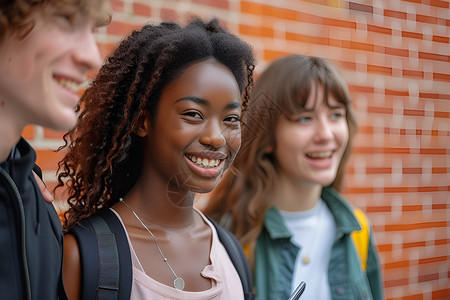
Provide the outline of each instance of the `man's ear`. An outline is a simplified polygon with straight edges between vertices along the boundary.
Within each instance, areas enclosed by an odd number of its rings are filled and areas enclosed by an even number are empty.
[[[145,137],[145,136],[149,135],[151,127],[151,122],[148,113],[145,113],[143,117],[139,120],[138,119],[137,124],[133,130],[133,132],[137,135],[141,137]]]

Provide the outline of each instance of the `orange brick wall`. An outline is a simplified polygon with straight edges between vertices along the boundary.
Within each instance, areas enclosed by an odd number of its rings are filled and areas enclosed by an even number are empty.
[[[450,299],[449,229],[450,207],[450,59],[449,35],[450,17],[449,1],[433,0],[311,0],[307,1],[293,0],[278,1],[200,0],[112,0],[113,20],[110,25],[99,30],[97,39],[103,55],[107,55],[122,37],[145,23],[172,20],[183,22],[191,15],[196,14],[204,17],[217,16],[235,33],[240,35],[254,46],[259,59],[258,72],[273,59],[288,53],[299,53],[324,57],[336,64],[349,85],[359,123],[354,154],[349,167],[345,194],[350,201],[367,212],[373,226],[380,253],[387,299]],[[38,163],[43,168],[46,182],[52,187],[55,183],[56,164],[62,155],[50,152],[62,143],[62,134],[38,127],[27,127],[24,134],[38,151]]]

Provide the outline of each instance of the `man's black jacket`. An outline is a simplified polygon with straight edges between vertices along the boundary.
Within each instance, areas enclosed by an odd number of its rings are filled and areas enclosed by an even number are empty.
[[[36,154],[29,144],[22,138],[11,153],[7,161],[0,163],[0,299],[58,299],[58,294],[63,292],[61,279],[62,261],[62,243],[63,239],[61,223],[52,204],[46,202],[43,198],[32,173],[35,164]]]

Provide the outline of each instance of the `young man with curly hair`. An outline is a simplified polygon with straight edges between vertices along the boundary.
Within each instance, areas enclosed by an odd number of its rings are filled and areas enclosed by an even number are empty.
[[[62,230],[60,221],[52,204],[44,201],[32,172],[35,167],[36,154],[29,144],[20,136],[26,125],[33,124],[47,127],[56,130],[68,130],[76,123],[74,108],[79,98],[78,93],[79,85],[86,80],[86,72],[100,67],[101,59],[94,37],[94,29],[108,21],[107,0],[5,0],[0,5],[0,206],[0,288],[3,299],[55,299],[65,297],[61,279],[62,259]]]

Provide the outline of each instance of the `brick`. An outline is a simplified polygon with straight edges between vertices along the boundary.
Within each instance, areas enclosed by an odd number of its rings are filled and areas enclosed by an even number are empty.
[[[425,155],[445,155],[447,154],[447,150],[446,149],[438,148],[421,148],[420,150],[420,154]]]
[[[47,139],[62,140],[65,133],[66,132],[52,130],[47,128],[44,128],[44,138]]]
[[[341,61],[338,63],[341,69],[347,69],[345,70],[355,71],[356,69],[356,63],[348,61]],[[335,64],[337,63],[335,62],[334,62]]]
[[[111,0],[110,3],[112,11],[117,12],[124,12],[124,2],[120,0]]]
[[[405,231],[421,229],[434,228],[445,228],[446,226],[447,225],[445,221],[440,222],[439,221],[435,222],[423,222],[419,223],[403,224],[389,224],[384,226],[386,232],[393,231]]]
[[[422,300],[424,299],[423,294],[418,294],[414,295],[410,295],[404,296],[400,299],[405,300]]]
[[[210,7],[216,7],[222,9],[229,9],[229,1],[227,0],[192,0],[192,3],[201,4]]]
[[[449,3],[448,1],[436,0],[430,0],[430,6],[432,6],[442,8],[449,8]]]
[[[450,112],[445,112],[435,111],[434,113],[434,117],[439,118],[450,118]]]
[[[385,47],[384,49],[384,53],[388,55],[391,55],[405,57],[409,57],[409,50],[405,49],[393,48],[389,47]]]
[[[402,279],[397,279],[386,281],[384,281],[384,284],[385,288],[397,287],[402,286],[408,286],[409,282],[409,279],[407,278],[400,278]]]
[[[381,192],[388,193],[407,193],[411,192],[411,189],[409,187],[397,186],[395,187],[384,187]]]
[[[273,38],[274,36],[274,32],[272,28],[266,27],[262,27],[245,25],[241,24],[240,26],[239,24],[239,33],[245,35],[249,35],[258,37],[262,37]]]
[[[132,31],[140,28],[142,26],[135,24],[131,24],[119,21],[114,21],[114,18],[109,25],[107,27],[107,32],[110,34],[114,35],[125,36],[131,34]]]
[[[422,283],[423,282],[438,280],[439,278],[439,273],[431,273],[433,274],[419,275],[418,278],[418,282]]]
[[[421,52],[419,51],[418,55],[420,59],[434,60],[437,61],[450,62],[450,56],[446,55],[437,54],[433,53]]]
[[[323,19],[320,16],[307,13],[299,11],[297,11],[297,21],[299,21],[305,23],[318,24],[322,24]]]
[[[263,5],[258,3],[247,1],[240,1],[240,7],[242,12],[249,13],[257,15],[263,15]]]
[[[392,30],[390,28],[384,27],[379,26],[375,25],[368,24],[367,26],[367,30],[370,32],[374,32],[383,34],[390,35],[392,34]]]
[[[450,38],[449,37],[441,36],[433,35],[433,39],[431,39],[435,42],[443,43],[448,44],[450,42]]]
[[[374,132],[374,128],[371,126],[365,126],[361,125],[359,126],[358,127],[358,134],[365,134],[372,135]]]
[[[433,290],[432,293],[432,299],[450,299],[450,288],[446,288],[446,289],[437,290]]]
[[[421,33],[414,32],[402,31],[402,37],[409,38],[419,39],[422,40],[423,38],[423,34]]]
[[[64,153],[62,152],[56,152],[49,150],[36,150],[37,155],[36,164],[42,168],[40,169],[47,170],[56,170],[58,162],[63,159]]]
[[[417,186],[417,191],[420,192],[428,193],[433,192],[438,192],[442,190],[440,189],[444,189],[444,187],[434,186],[419,186],[418,188]]]
[[[437,73],[433,73],[433,79],[436,80],[445,81],[450,82],[450,74]]]
[[[436,246],[439,245],[444,245],[449,244],[449,240],[447,239],[438,239],[440,240],[435,240],[435,244]]]
[[[175,10],[167,8],[161,8],[160,16],[162,21],[179,21],[179,17],[178,14]]]
[[[271,61],[283,56],[291,54],[291,53],[283,51],[269,50],[265,50],[263,56],[265,60]]]
[[[362,4],[349,1],[348,4],[349,11],[350,10],[361,12],[368,13],[372,14],[373,12],[373,6],[369,5]]]
[[[369,65],[368,63],[367,68],[367,72],[372,73],[382,74],[385,75],[392,76],[392,69],[391,67],[387,67],[374,65]]]
[[[407,116],[421,116],[421,117],[425,116],[425,112],[423,110],[413,109],[404,109],[403,112],[404,115]]]
[[[241,1],[241,11],[243,12],[250,13],[261,16],[267,16],[287,20],[294,21],[298,21],[298,13],[294,10],[272,6],[257,3],[246,1]]]
[[[148,17],[152,16],[151,15],[151,7],[148,5],[142,3],[138,3],[134,2],[133,5],[133,10],[134,14],[141,16]]]
[[[356,147],[353,151],[354,153],[363,154],[363,153],[370,154],[378,153],[393,154],[410,154],[410,149],[408,148],[386,148],[368,147]]]
[[[403,205],[402,208],[402,212],[408,212],[417,211],[421,211],[423,208],[423,206],[421,205]]]
[[[416,295],[410,295],[402,297],[402,300],[423,300],[424,298],[423,294],[418,294]]]
[[[392,244],[378,244],[378,246],[377,247],[379,252],[388,252],[392,251]]]
[[[425,23],[436,24],[438,23],[438,18],[431,16],[424,15],[418,14],[416,14],[416,21],[419,22]]]
[[[322,22],[324,24],[322,25],[339,27],[345,28],[356,29],[356,22],[343,20],[328,18],[324,18]]]
[[[439,256],[441,257],[437,257],[423,258],[419,259],[419,264],[426,264],[435,263],[446,262],[447,260],[447,256]]]
[[[419,98],[423,98],[436,99],[440,99],[441,95],[436,93],[428,93],[422,92],[420,93],[419,94]]]
[[[403,168],[403,174],[422,174],[422,168]]]
[[[420,242],[415,242],[403,243],[402,246],[403,249],[416,248],[424,247],[426,246],[426,242],[424,241],[418,241]]]
[[[297,12],[294,10],[282,8],[271,6],[263,6],[266,15],[280,19],[285,20],[296,21],[297,19]]]
[[[422,1],[423,0],[403,0],[401,1],[407,2],[420,4]]]
[[[405,77],[417,78],[422,79],[424,78],[424,72],[422,71],[413,70],[409,70],[403,69],[402,71],[402,75]]]
[[[353,85],[349,84],[349,91],[351,92],[360,93],[364,93],[373,94],[374,92],[374,88],[372,87],[365,86],[361,86]]]
[[[443,210],[447,209],[447,205],[445,204],[432,204],[432,208],[433,210],[437,210],[441,209]]]
[[[389,263],[385,263],[383,266],[383,269],[386,270],[398,268],[403,268],[411,266],[409,260],[403,260],[401,261],[397,261]]]
[[[377,114],[393,114],[393,109],[389,107],[372,107],[372,106],[367,108],[367,112]]]
[[[407,13],[399,11],[390,10],[388,9],[384,9],[384,16],[387,17],[395,18],[400,19],[406,20],[407,18]]]
[[[374,45],[372,44],[360,42],[350,41],[342,41],[342,47],[345,48],[364,51],[374,52]]]
[[[448,171],[446,167],[433,167],[432,170],[432,174],[443,174],[448,173]]]
[[[407,97],[409,96],[409,92],[407,91],[395,90],[389,89],[385,89],[385,94],[391,96],[400,96]]]
[[[35,138],[35,126],[33,125],[27,125],[23,130],[21,134],[26,140],[31,140]]]
[[[290,32],[286,32],[286,39],[292,41],[322,45],[330,45],[330,39],[326,37],[314,36],[299,34]]]
[[[353,194],[372,194],[374,191],[375,190],[371,187],[346,187],[346,193]]]
[[[366,170],[366,174],[391,174],[392,172],[392,168],[388,167],[382,168],[384,167],[367,167]]]
[[[391,206],[369,206],[366,208],[366,212],[369,213],[378,213],[382,212],[385,213],[390,212],[392,211]]]

